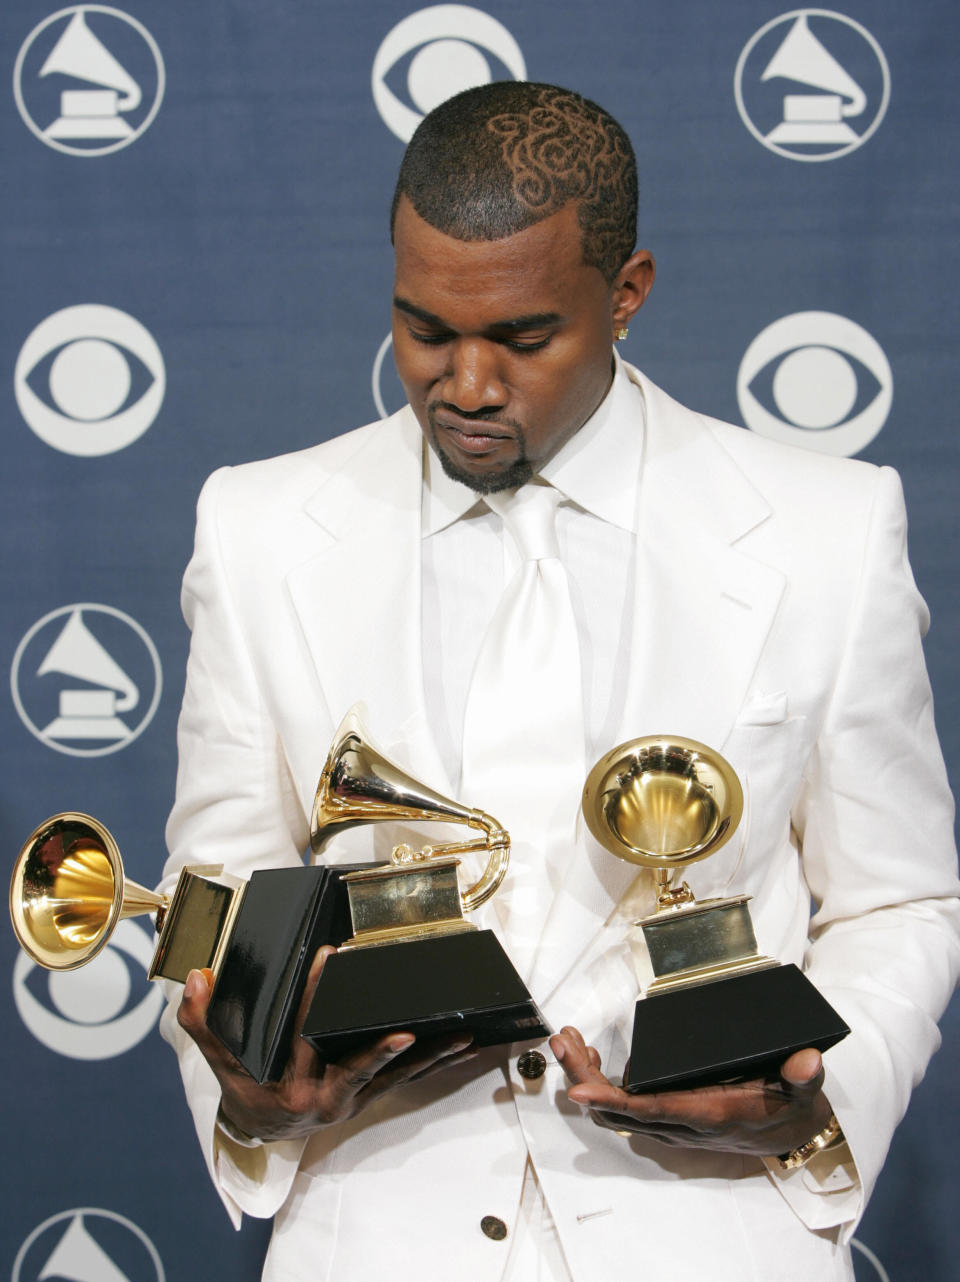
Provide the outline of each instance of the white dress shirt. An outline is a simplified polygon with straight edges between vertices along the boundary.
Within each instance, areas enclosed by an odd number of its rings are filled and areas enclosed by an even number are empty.
[[[588,421],[539,474],[565,496],[556,516],[561,558],[567,571],[581,649],[587,761],[591,763],[613,746],[622,708],[632,637],[634,565],[642,442],[643,399],[618,362],[610,392]],[[452,790],[459,779],[463,720],[471,676],[486,628],[518,563],[513,540],[503,537],[502,522],[470,488],[446,476],[432,450],[425,451],[422,521],[423,668],[427,711]],[[484,805],[482,797],[469,803]]]

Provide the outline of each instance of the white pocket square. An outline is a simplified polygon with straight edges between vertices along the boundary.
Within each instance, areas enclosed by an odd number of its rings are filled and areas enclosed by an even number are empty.
[[[739,725],[771,725],[786,721],[788,714],[787,696],[784,690],[770,693],[757,693],[750,697],[744,706],[738,719]]]

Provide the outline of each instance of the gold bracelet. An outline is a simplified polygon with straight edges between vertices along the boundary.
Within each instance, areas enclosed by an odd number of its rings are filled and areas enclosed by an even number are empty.
[[[832,1114],[824,1128],[803,1144],[783,1155],[777,1157],[781,1171],[791,1171],[801,1168],[813,1157],[835,1143],[842,1141],[844,1137],[836,1115]]]

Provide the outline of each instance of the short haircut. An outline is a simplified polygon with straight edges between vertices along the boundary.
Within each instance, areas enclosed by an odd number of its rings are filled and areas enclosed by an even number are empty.
[[[574,92],[547,84],[506,81],[469,89],[443,102],[421,121],[404,155],[393,199],[391,234],[400,198],[406,196],[419,216],[440,232],[464,241],[490,241],[509,237],[575,202],[582,234],[584,263],[597,267],[610,282],[636,247],[637,173],[634,152],[625,131],[607,111]]]

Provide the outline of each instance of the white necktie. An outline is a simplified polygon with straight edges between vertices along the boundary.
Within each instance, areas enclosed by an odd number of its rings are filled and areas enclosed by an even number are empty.
[[[522,976],[528,978],[565,856],[572,848],[584,774],[584,727],[579,643],[566,572],[560,560],[554,519],[561,496],[552,486],[528,484],[512,495],[489,495],[486,503],[501,516],[521,555],[521,564],[505,590],[482,643],[468,694],[464,728],[460,797],[494,815],[510,832],[512,849],[509,873],[493,902],[500,924],[499,932]]]

